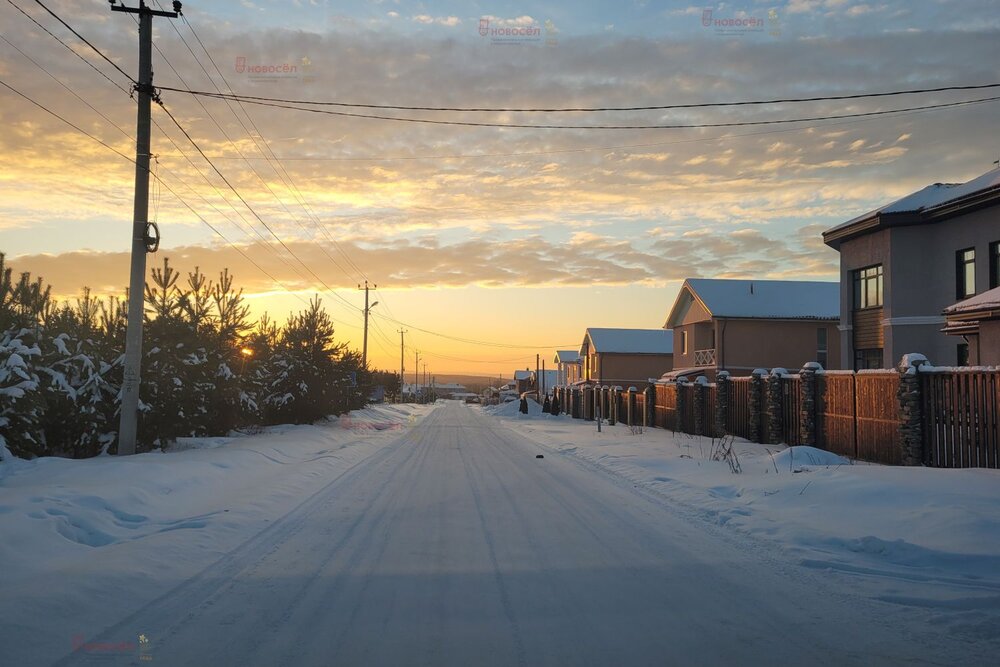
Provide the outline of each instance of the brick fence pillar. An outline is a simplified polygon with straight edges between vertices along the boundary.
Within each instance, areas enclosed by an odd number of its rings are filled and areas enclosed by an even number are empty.
[[[822,367],[817,362],[807,362],[800,371],[801,385],[800,424],[800,439],[802,445],[816,446],[817,440],[816,420],[817,392],[818,387],[817,372],[822,371]]]
[[[765,441],[765,426],[762,422],[761,417],[765,405],[764,378],[767,374],[767,371],[763,369],[755,369],[751,375],[749,397],[749,411],[750,439],[754,442],[760,443]]]
[[[782,400],[782,376],[787,373],[786,369],[775,368],[767,378],[766,387],[767,436],[770,443],[780,443],[782,439],[783,427]]]
[[[655,401],[656,393],[653,385],[649,385],[644,390],[645,399],[644,403],[643,426],[646,428],[652,428],[655,424]]]
[[[707,435],[707,415],[705,414],[707,385],[707,379],[703,376],[699,376],[694,383],[693,396],[694,403],[693,408],[694,422],[694,428],[693,430],[695,435]]]
[[[676,412],[675,427],[675,432],[686,432],[684,421],[685,393],[683,390],[684,384],[683,380],[679,379],[673,384],[675,393],[675,408]]]
[[[923,355],[909,354],[903,357],[898,367],[900,378],[897,394],[899,406],[899,427],[901,439],[903,465],[914,466],[925,464],[926,460],[924,441],[920,371],[920,366],[929,365],[928,361]]]
[[[725,371],[721,371],[717,374],[716,385],[716,402],[714,418],[716,433],[722,435],[727,433],[727,426],[731,395],[731,381],[729,372]]]

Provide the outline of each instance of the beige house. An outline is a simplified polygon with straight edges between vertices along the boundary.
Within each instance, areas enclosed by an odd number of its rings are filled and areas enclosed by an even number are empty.
[[[620,386],[626,389],[632,385],[642,390],[648,385],[651,378],[658,378],[673,367],[673,337],[671,332],[660,329],[631,329],[587,328],[579,354],[581,359],[582,381],[611,386]]]
[[[824,368],[839,369],[839,343],[837,333],[839,314],[839,284],[829,282],[753,280],[686,279],[668,315],[664,327],[674,332],[674,374],[703,374],[713,380],[718,371],[725,370],[734,375],[748,375],[755,369],[780,367],[795,371],[808,362],[818,361]]]
[[[959,364],[969,357],[969,344],[941,332],[945,321],[942,311],[957,300],[965,299],[1000,286],[1000,171],[996,169],[963,184],[933,184],[885,206],[823,232],[824,243],[840,252],[841,297],[840,312],[841,360],[846,369],[893,367],[905,353],[922,353],[937,365]]]
[[[944,332],[956,336],[960,336],[962,341],[959,345],[967,345],[965,359],[959,359],[959,365],[990,366],[1000,366],[1000,287],[996,287],[983,293],[952,305],[944,311],[947,323]]]
[[[561,350],[556,352],[553,362],[555,364],[557,373],[556,385],[566,385],[571,384],[580,380],[582,375],[581,366],[581,358],[579,352],[575,350]]]

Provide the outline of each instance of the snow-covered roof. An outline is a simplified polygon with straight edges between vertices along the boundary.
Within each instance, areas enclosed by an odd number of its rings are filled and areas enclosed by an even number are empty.
[[[532,371],[528,370],[515,370],[514,373],[514,380],[523,380],[530,379]]]
[[[580,355],[578,351],[572,350],[560,350],[556,352],[556,363],[574,363],[580,361]]]
[[[945,314],[948,315],[982,311],[985,310],[1000,310],[1000,286],[959,302],[945,309]]]
[[[881,207],[847,221],[828,230],[823,234],[829,234],[846,228],[856,223],[881,214],[916,213],[927,212],[973,194],[1000,188],[1000,168],[995,168],[965,183],[937,183],[930,185]]]
[[[704,305],[713,317],[776,319],[839,319],[840,303],[840,284],[836,282],[805,281],[703,279],[686,279],[684,286],[690,289]]]
[[[673,354],[673,332],[662,329],[626,329],[604,328],[588,328],[585,336],[590,338],[595,352],[606,353],[662,354]]]

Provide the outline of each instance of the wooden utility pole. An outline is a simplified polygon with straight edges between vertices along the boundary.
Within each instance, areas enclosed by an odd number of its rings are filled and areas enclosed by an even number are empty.
[[[419,358],[420,352],[417,350],[414,351],[415,357],[414,384],[414,394],[416,395],[417,388],[419,384]]]
[[[174,1],[173,12],[152,10],[141,0],[138,7],[119,5],[114,0],[110,2],[112,11],[139,15],[139,77],[135,90],[137,94],[137,115],[134,207],[131,240],[131,260],[122,392],[118,441],[118,456],[135,454],[141,370],[146,254],[155,251],[159,243],[159,233],[155,223],[148,222],[150,144],[151,140],[151,103],[156,95],[153,85],[152,56],[152,20],[154,16],[176,18],[180,15],[181,3]]]
[[[405,375],[404,352],[405,348],[404,341],[404,337],[405,333],[408,333],[408,330],[401,329],[397,331],[401,336],[400,359],[400,388],[399,392],[400,396],[400,402],[402,402],[403,386],[405,382]]]
[[[369,314],[371,309],[378,305],[378,300],[369,306],[369,289],[378,289],[376,284],[370,287],[366,278],[363,289],[359,283],[358,290],[364,290],[365,294],[364,323],[363,346],[363,367],[367,369],[368,330],[369,322]]]

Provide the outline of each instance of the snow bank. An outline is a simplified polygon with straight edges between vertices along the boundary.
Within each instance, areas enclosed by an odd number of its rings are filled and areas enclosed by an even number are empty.
[[[842,578],[846,587],[876,599],[939,613],[941,622],[963,628],[979,640],[1000,622],[1000,470],[893,467],[851,462],[832,453],[810,447],[761,445],[737,439],[732,446],[743,472],[735,475],[719,451],[719,441],[650,428],[635,436],[626,426],[606,427],[598,434],[593,423],[562,416],[545,420],[508,420],[507,425],[554,453],[583,460],[648,491],[694,521],[709,522],[765,541],[784,552],[783,559]]]
[[[11,645],[0,649],[0,664],[48,664],[71,651],[73,636],[94,636],[111,620],[92,613],[96,609],[116,609],[116,619],[161,595],[171,586],[195,573],[287,513],[345,470],[382,450],[436,406],[379,405],[322,424],[269,427],[259,434],[217,438],[184,438],[175,449],[120,458],[107,456],[77,460],[48,457],[0,462],[0,612],[7,632],[19,636],[18,647],[32,647],[32,654],[10,655]]]
[[[520,412],[520,402],[519,400],[492,406],[485,406],[481,409],[484,413],[499,417],[516,418],[538,417],[544,414],[542,410],[542,406],[532,399],[527,399],[528,411],[527,416]]]

